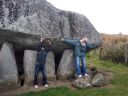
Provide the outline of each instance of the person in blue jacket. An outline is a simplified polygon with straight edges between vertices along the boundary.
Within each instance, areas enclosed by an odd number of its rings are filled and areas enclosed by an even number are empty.
[[[74,56],[75,56],[76,72],[78,77],[87,76],[88,76],[87,72],[86,71],[86,63],[85,54],[87,49],[95,48],[96,46],[92,44],[89,44],[87,40],[89,39],[87,38],[83,38],[79,40],[80,39],[69,39],[61,38],[61,42],[62,41],[72,46],[73,46]],[[80,68],[80,67],[80,62],[81,60],[82,68]]]
[[[46,87],[48,87],[47,78],[46,77],[45,64],[47,53],[52,50],[51,46],[50,45],[50,41],[46,42],[44,47],[44,43],[42,42],[43,40],[43,38],[41,38],[41,41],[38,46],[37,53],[36,62],[35,66],[34,79],[34,87],[37,88],[38,88],[38,84],[37,81],[39,72],[41,71],[43,76],[42,84]]]

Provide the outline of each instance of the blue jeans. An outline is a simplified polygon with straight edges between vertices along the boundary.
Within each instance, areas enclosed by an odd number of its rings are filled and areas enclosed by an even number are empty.
[[[75,65],[76,63],[76,71],[77,75],[84,75],[86,74],[86,62],[85,57],[76,56],[75,58],[76,62]],[[82,68],[80,68],[80,61],[81,59]],[[83,74],[81,74],[81,73],[82,73]]]
[[[35,68],[34,77],[34,85],[37,85],[37,81],[39,72],[41,71],[43,76],[42,83],[43,85],[48,83],[47,82],[47,81],[45,69],[45,64],[35,64]]]

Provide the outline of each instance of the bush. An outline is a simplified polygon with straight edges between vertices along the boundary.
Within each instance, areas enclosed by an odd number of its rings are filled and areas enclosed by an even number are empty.
[[[112,62],[119,63],[119,62],[121,63],[125,63],[126,54],[125,56],[126,52],[128,54],[127,50],[128,52],[128,35],[110,35],[102,34],[102,37],[103,41],[101,47],[97,50],[99,50],[100,58],[104,60],[111,60]]]

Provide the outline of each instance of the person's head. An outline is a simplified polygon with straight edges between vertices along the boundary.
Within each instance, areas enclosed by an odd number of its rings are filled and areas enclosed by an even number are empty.
[[[42,42],[41,48],[42,52],[44,49],[45,51],[48,50],[51,45],[51,44],[50,40],[44,40],[46,41]]]
[[[85,37],[79,40],[81,41],[79,42],[83,43],[87,43],[88,39],[88,38]]]

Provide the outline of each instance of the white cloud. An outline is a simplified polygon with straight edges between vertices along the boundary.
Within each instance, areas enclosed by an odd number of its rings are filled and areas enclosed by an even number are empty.
[[[121,33],[120,32],[124,34],[128,34],[128,5],[128,1],[126,0],[47,0],[50,2],[56,7],[60,9],[71,11],[77,12],[85,15],[92,23],[99,32],[104,32],[110,34],[114,33],[115,34]]]

